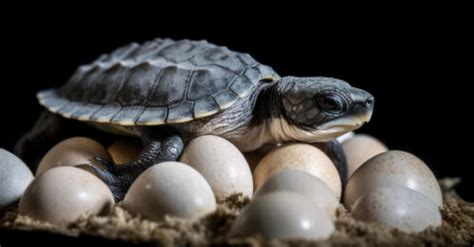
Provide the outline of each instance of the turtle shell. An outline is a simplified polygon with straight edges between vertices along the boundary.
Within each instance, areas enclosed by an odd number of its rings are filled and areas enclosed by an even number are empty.
[[[48,109],[67,118],[104,123],[109,123],[128,126],[133,125],[155,125],[185,122],[215,114],[231,106],[239,99],[244,97],[254,90],[264,80],[276,80],[280,77],[269,67],[259,63],[247,54],[232,51],[225,47],[214,45],[205,41],[156,39],[142,44],[133,43],[101,56],[91,64],[80,66],[65,85],[60,88],[41,91],[37,94],[40,103]]]

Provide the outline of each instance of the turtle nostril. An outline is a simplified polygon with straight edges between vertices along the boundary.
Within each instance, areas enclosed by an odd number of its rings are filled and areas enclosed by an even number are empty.
[[[372,107],[374,103],[374,98],[372,97],[370,97],[366,99],[365,104],[366,107],[370,108]]]

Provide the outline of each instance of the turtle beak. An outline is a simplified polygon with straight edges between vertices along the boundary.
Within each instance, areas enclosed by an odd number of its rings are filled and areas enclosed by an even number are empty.
[[[373,96],[369,94],[365,99],[361,101],[355,102],[353,107],[351,113],[348,114],[348,118],[351,118],[358,127],[362,126],[364,123],[368,123],[370,120],[372,116],[374,107],[374,98]]]
[[[352,115],[357,119],[364,123],[367,122],[367,124],[370,120],[372,116],[374,107],[374,98],[373,96],[369,94],[366,98],[360,101],[355,102],[352,110],[353,111],[349,114]]]
[[[336,128],[344,129],[345,131],[349,131],[354,130],[359,128],[365,123],[369,122],[371,117],[372,113],[367,113],[369,114],[352,114],[341,117],[328,122],[318,127],[318,129],[327,130],[327,129]]]

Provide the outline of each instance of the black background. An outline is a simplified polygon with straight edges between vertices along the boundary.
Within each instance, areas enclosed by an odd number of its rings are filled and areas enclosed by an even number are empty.
[[[2,17],[2,63],[0,108],[2,122],[0,146],[11,150],[14,143],[33,123],[42,108],[36,102],[35,94],[38,90],[58,86],[64,83],[78,65],[90,62],[101,54],[133,41],[141,42],[158,37],[205,39],[214,43],[227,46],[231,49],[250,53],[260,62],[272,66],[280,75],[311,76],[330,76],[343,79],[358,87],[365,89],[375,96],[375,111],[372,121],[359,131],[376,136],[392,149],[400,149],[414,153],[426,162],[438,177],[459,176],[464,180],[458,189],[464,198],[474,202],[474,194],[470,190],[474,184],[471,172],[472,160],[472,137],[471,102],[474,97],[471,91],[473,62],[472,43],[472,25],[463,13],[441,8],[434,11],[427,6],[417,9],[410,8],[369,10],[365,13],[350,10],[345,12],[334,9],[330,12],[319,8],[268,10],[261,10],[251,13],[245,9],[252,9],[250,5],[244,6],[243,10],[231,11],[234,7],[230,4],[217,11],[198,11],[189,5],[184,12],[181,5],[168,9],[156,7],[138,9],[126,8],[119,11],[107,9],[93,13],[73,6],[61,11],[42,12],[31,9],[27,13],[20,8],[12,10],[11,17]],[[92,10],[96,6],[85,6]]]

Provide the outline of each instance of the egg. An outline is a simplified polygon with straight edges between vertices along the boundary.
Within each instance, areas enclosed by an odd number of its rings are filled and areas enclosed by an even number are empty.
[[[102,158],[108,161],[113,161],[106,149],[101,144],[94,140],[89,138],[83,137],[74,137],[62,141],[49,150],[40,162],[36,171],[36,176],[51,168],[61,166],[73,166],[83,164],[87,164],[94,163],[93,158],[97,156]]]
[[[420,193],[405,187],[397,186],[384,186],[375,188],[357,199],[351,208],[351,212],[354,218],[364,221],[378,222],[398,229],[405,232],[418,232],[423,230],[430,226],[439,226],[442,222],[441,215],[437,206],[427,197]]]
[[[254,182],[256,190],[272,176],[278,172],[288,169],[295,169],[304,171],[317,177],[327,184],[329,188],[333,191],[337,199],[339,200],[341,193],[341,181],[338,172],[331,160],[320,150],[308,144],[294,143],[284,145],[274,150],[268,154],[262,159],[253,172]]]
[[[132,213],[141,215],[148,219],[156,221],[162,220],[165,215],[170,215],[185,218],[199,218],[216,210],[216,202],[215,197],[210,186],[202,175],[193,168],[185,164],[178,162],[162,162],[149,168],[140,175],[131,186],[124,199],[122,206]]]
[[[360,167],[356,171],[349,180],[346,186],[343,200],[346,207],[350,207],[357,198],[369,192],[374,188],[390,185],[397,185],[406,187],[419,192],[423,194],[433,201],[435,205],[442,206],[442,194],[438,182],[434,175],[425,163],[415,156],[409,153],[401,151],[388,151],[371,158]]]
[[[0,210],[12,204],[18,200],[22,195],[30,183],[34,178],[32,173],[25,163],[18,158],[13,154],[5,150],[0,148]]]
[[[232,143],[220,137],[208,135],[198,137],[190,141],[184,150],[181,156],[180,161],[191,166],[204,176],[211,186],[217,198],[224,198],[229,196],[234,193],[241,193],[247,197],[252,197],[253,191],[253,185],[252,174],[245,158],[241,152]]]
[[[116,164],[124,164],[134,159],[139,155],[143,148],[137,143],[133,143],[135,142],[120,140],[122,141],[117,141],[111,144],[107,149],[111,157]]]
[[[105,184],[98,178],[84,170],[77,168],[64,166],[52,168],[40,174],[28,187],[20,201],[19,213],[30,217],[37,220],[44,221],[57,224],[66,223],[73,221],[83,214],[97,214],[104,213],[110,210],[114,203],[113,195]]]
[[[358,134],[353,137],[348,139],[342,143],[342,146],[346,157],[348,168],[348,178],[354,173],[357,168],[361,166],[364,162],[376,155],[384,152],[388,150],[386,146],[381,142],[375,138],[371,136],[362,134]]]
[[[292,192],[284,191],[279,191],[266,194],[260,197],[256,197],[249,205],[245,207],[233,223],[229,235],[231,237],[245,237],[260,234],[266,238],[295,239],[319,240],[328,238],[335,229],[334,224],[324,210],[318,207],[301,195]]]
[[[308,173],[297,170],[290,169],[288,170],[284,170],[274,175],[262,185],[255,195],[255,197],[259,197],[263,195],[277,191],[285,191],[294,192],[303,196],[314,203],[319,207],[325,210],[328,215],[332,218],[334,218],[337,209],[339,205],[339,201],[329,187],[322,181],[316,177]]]

